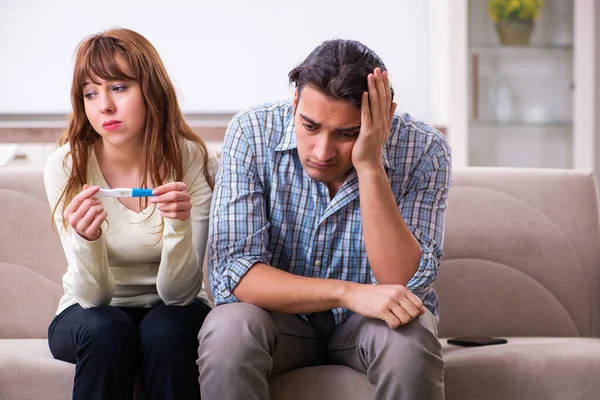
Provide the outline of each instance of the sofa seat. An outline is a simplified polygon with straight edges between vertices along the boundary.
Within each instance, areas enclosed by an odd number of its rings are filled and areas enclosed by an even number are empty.
[[[445,364],[446,398],[451,399],[473,400],[536,399],[598,398],[600,392],[600,381],[597,374],[600,369],[600,339],[588,338],[509,338],[507,344],[481,347],[463,347],[450,345],[442,339]],[[57,400],[70,399],[75,368],[73,364],[54,360],[48,348],[47,339],[1,339],[0,344],[0,400],[38,399]],[[366,376],[348,367],[340,366],[321,366],[298,369],[274,376],[270,380],[271,398],[275,400],[326,399],[372,399],[374,391]]]
[[[34,399],[67,400],[71,398],[75,368],[73,364],[55,360],[50,352],[47,339],[0,339],[0,399],[7,400],[30,400]]]
[[[507,344],[477,347],[461,347],[447,344],[446,340],[442,340],[445,365],[446,399],[472,400],[541,399],[547,400],[578,399],[600,399],[600,380],[597,375],[600,370],[600,338],[523,338],[508,338]]]
[[[446,398],[463,400],[552,399],[560,400],[573,398],[600,399],[600,380],[597,375],[600,368],[600,339],[588,338],[508,338],[508,344],[468,348],[446,344],[446,339],[442,339],[445,367]],[[346,367],[334,365],[299,369],[275,376],[271,380],[271,396],[273,400],[330,399],[372,399],[374,391],[366,376]],[[336,393],[336,388],[343,387],[345,391]]]

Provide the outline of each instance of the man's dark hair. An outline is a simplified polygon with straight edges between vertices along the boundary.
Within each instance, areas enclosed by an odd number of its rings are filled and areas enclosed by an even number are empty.
[[[312,86],[333,100],[341,100],[348,101],[360,109],[361,105],[362,92],[368,91],[367,77],[369,73],[373,73],[374,69],[379,67],[382,72],[386,71],[386,67],[379,57],[368,47],[357,41],[337,39],[326,41],[313,50],[305,60],[288,74],[290,84],[294,85],[298,90],[299,95],[306,84]],[[392,100],[394,93],[391,88]]]

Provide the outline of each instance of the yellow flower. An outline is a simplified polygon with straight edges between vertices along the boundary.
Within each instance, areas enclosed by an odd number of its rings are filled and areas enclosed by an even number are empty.
[[[506,7],[508,13],[513,13],[513,12],[518,10],[520,6],[519,0],[509,0]]]
[[[500,19],[537,19],[539,15],[539,11],[543,6],[544,4],[542,0],[489,0],[488,5],[488,9],[490,17],[495,23]]]

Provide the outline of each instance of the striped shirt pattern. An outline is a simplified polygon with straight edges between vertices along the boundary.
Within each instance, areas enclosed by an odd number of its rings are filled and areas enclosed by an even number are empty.
[[[296,147],[296,136],[291,103],[287,101],[258,106],[237,114],[231,121],[227,131],[213,196],[209,237],[209,280],[216,304],[238,302],[233,291],[244,275],[256,263],[264,263],[294,274],[309,277],[338,279],[366,284],[377,284],[367,259],[360,210],[358,179],[354,170],[331,200],[325,184],[313,180],[304,172]],[[447,196],[451,181],[451,152],[445,137],[436,130],[406,114],[394,116],[390,135],[382,154],[385,170],[403,218],[420,244],[422,252],[417,271],[406,287],[423,300],[424,305],[438,317],[438,298],[432,286],[437,276],[442,253],[444,218]],[[332,309],[336,324],[340,324],[353,314],[349,309]]]

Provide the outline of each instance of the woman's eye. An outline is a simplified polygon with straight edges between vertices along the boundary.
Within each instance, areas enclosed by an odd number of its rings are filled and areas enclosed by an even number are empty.
[[[88,100],[90,100],[94,97],[95,93],[91,92],[87,92],[89,93],[84,93],[84,97]]]
[[[127,89],[127,86],[125,85],[117,85],[113,86],[113,91],[117,93],[121,92]]]

